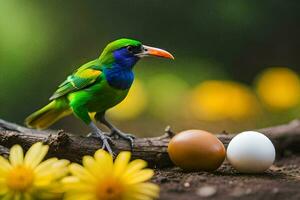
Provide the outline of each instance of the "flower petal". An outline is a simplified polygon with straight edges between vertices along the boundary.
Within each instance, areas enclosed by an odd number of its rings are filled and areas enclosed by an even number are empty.
[[[88,192],[92,192],[93,188],[94,190],[93,184],[82,182],[78,177],[72,176],[68,176],[70,177],[66,177],[62,180],[63,188],[64,186],[64,191],[72,193],[76,191],[76,192],[80,192],[84,193]]]
[[[148,183],[141,183],[135,184],[130,186],[126,192],[125,196],[126,198],[124,199],[132,200],[136,200],[153,199],[157,199],[159,196],[159,186],[155,184],[147,182]]]
[[[74,176],[70,176],[63,178],[62,181],[64,184],[75,183],[81,182],[80,181],[80,179],[78,177]]]
[[[8,160],[1,156],[0,157],[0,175],[9,171],[12,167],[10,163],[9,164]]]
[[[55,178],[60,178],[64,176],[69,172],[68,167],[68,166],[70,163],[70,161],[65,159],[60,159],[62,160],[59,160],[53,164],[52,168],[58,173],[55,174]]]
[[[84,193],[80,193],[74,192],[76,193],[67,193],[64,198],[64,200],[75,200],[73,199],[80,200],[97,200],[94,196],[93,194]]]
[[[10,150],[10,152],[9,159],[12,166],[16,166],[22,164],[23,162],[24,156],[22,147],[19,145],[14,145]]]
[[[131,177],[128,181],[129,184],[134,184],[143,182],[148,180],[151,179],[154,174],[154,171],[151,169],[144,169],[134,174],[134,176],[131,176]]]
[[[97,163],[98,167],[101,167],[101,172],[104,173],[110,173],[113,168],[113,159],[111,155],[106,151],[101,149],[100,149],[95,152],[94,157]]]
[[[123,175],[124,178],[126,178],[132,174],[136,173],[140,170],[146,167],[147,166],[147,162],[143,160],[139,159],[136,159],[129,163]]]
[[[136,185],[137,188],[138,186],[139,193],[141,193],[148,196],[156,198],[160,195],[159,194],[160,189],[158,185],[152,183],[146,182],[148,183],[141,183]]]
[[[115,160],[113,169],[114,171],[114,175],[117,177],[124,173],[125,169],[126,169],[129,162],[130,161],[131,153],[127,151],[126,152],[124,151],[119,154]]]
[[[35,173],[35,181],[34,185],[40,187],[42,187],[52,183],[52,182],[57,180],[61,178],[67,174],[68,173],[68,169],[67,166],[69,163],[69,161],[65,160],[59,160],[56,158],[51,158],[43,162],[34,169]]]
[[[36,174],[47,173],[54,163],[58,161],[58,159],[56,158],[49,158],[51,159],[47,159],[47,160],[42,162],[41,164],[36,167],[34,171],[35,171]]]
[[[69,169],[72,175],[73,175],[77,177],[82,181],[89,182],[95,182],[96,180],[91,174],[90,172],[80,165],[76,163],[72,163],[69,167]]]
[[[101,178],[103,175],[103,169],[104,171],[105,166],[101,165],[99,165],[93,157],[89,156],[84,156],[83,159],[83,166],[94,176],[98,178]]]
[[[135,193],[131,193],[133,194],[130,194],[124,199],[129,200],[153,200],[153,198],[146,195]]]
[[[27,152],[25,156],[24,162],[25,164],[26,165],[31,167],[34,168],[43,160],[48,151],[49,147],[48,145],[42,145],[42,143],[40,142],[38,142],[36,143],[30,147],[30,148]]]

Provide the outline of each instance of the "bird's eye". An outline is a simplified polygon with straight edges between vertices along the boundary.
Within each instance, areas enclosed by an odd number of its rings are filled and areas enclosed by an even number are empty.
[[[127,50],[130,52],[134,51],[133,50],[133,46],[127,46]]]

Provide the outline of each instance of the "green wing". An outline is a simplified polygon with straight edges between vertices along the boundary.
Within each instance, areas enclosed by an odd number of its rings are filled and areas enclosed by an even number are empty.
[[[67,80],[60,84],[58,88],[55,92],[50,98],[50,100],[53,100],[63,96],[71,92],[77,91],[86,87],[91,84],[95,82],[102,72],[98,65],[97,60],[96,60],[88,63],[87,63],[78,69],[71,75],[67,77]]]

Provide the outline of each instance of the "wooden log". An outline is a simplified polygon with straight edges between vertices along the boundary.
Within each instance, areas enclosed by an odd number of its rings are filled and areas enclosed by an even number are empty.
[[[0,119],[0,154],[8,155],[8,148],[15,144],[20,144],[23,148],[28,149],[34,142],[42,141],[50,146],[49,156],[54,156],[60,158],[64,158],[74,162],[81,162],[82,156],[87,155],[91,155],[98,149],[102,147],[102,142],[94,138],[90,138],[74,135],[61,130],[57,131],[49,130],[42,131],[29,129],[19,125],[5,121]],[[173,165],[169,158],[167,151],[167,146],[171,138],[174,135],[169,128],[165,131],[165,134],[159,137],[143,138],[136,138],[132,154],[133,159],[140,158],[146,160],[150,166],[159,168],[171,166]],[[257,130],[265,134],[271,139],[274,144],[278,154],[279,155],[286,151],[300,152],[300,120],[295,120],[287,124],[263,129]],[[117,153],[121,151],[129,151],[130,148],[127,142],[122,140],[115,140],[113,146],[113,150]],[[217,134],[217,137],[227,146],[230,141],[234,136],[233,134]]]

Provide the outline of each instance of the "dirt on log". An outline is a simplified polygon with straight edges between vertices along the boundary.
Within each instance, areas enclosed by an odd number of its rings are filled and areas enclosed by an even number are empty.
[[[42,131],[25,128],[25,127],[0,119],[0,154],[4,155],[8,154],[8,148],[17,143],[27,150],[34,142],[41,141],[49,145],[50,145],[49,156],[55,156],[59,158],[64,158],[74,162],[81,162],[82,156],[87,155],[91,155],[98,149],[102,147],[102,142],[94,138],[89,138],[82,136],[77,136],[61,130],[57,131],[51,130]],[[167,146],[173,134],[168,128],[165,132],[165,134],[159,137],[143,138],[137,138],[135,141],[132,153],[133,158],[140,158],[146,160],[150,166],[159,168],[164,167],[169,167],[173,165],[169,158],[167,151]],[[283,155],[281,154],[287,151],[294,152],[300,152],[300,120],[295,120],[287,124],[258,130],[268,136],[274,144],[278,155]],[[122,140],[114,140],[113,149],[116,153],[120,151],[131,150],[127,142]],[[222,141],[225,146],[227,146],[229,142],[234,136],[234,134],[217,134],[217,137]]]

